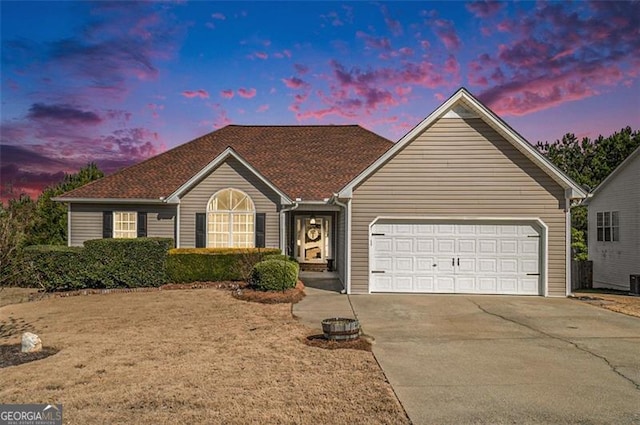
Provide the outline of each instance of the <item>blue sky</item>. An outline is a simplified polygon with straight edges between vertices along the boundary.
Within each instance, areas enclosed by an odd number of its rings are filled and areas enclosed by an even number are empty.
[[[640,116],[640,2],[202,2],[5,2],[0,2],[2,46],[0,172],[3,199],[24,192],[35,196],[44,187],[93,160],[109,173],[228,124],[358,124],[396,141],[461,86],[465,86],[531,142],[556,140],[568,132],[590,137],[609,134],[625,126],[637,128]]]

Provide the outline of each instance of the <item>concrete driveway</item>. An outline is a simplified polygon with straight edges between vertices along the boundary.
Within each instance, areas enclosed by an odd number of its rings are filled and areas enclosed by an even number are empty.
[[[412,421],[417,424],[640,424],[640,319],[604,310],[572,300],[534,297],[439,295],[362,295],[349,297],[365,334],[374,337],[374,353]]]

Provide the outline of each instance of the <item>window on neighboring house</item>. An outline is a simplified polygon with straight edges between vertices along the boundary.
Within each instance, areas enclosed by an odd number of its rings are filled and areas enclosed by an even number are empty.
[[[613,211],[609,212],[597,212],[596,217],[597,221],[596,225],[597,237],[597,241],[619,241],[619,215],[617,211]]]
[[[235,189],[224,189],[215,194],[208,203],[207,214],[207,243],[208,247],[234,247],[247,248],[254,247],[255,243],[255,209],[254,204],[250,198],[245,193]]]
[[[137,238],[137,228],[136,224],[137,212],[114,212],[113,215],[114,224],[113,231],[113,238]]]

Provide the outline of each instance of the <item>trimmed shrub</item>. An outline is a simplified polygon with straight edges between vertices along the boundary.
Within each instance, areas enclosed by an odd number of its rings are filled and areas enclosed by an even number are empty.
[[[297,282],[299,270],[299,265],[293,261],[285,260],[272,259],[257,263],[252,270],[250,280],[250,284],[258,289],[266,291],[270,290],[272,291],[279,290],[283,291],[287,289],[294,288]]]
[[[88,266],[86,285],[91,288],[128,288],[158,286],[167,283],[166,262],[168,250],[173,247],[173,238],[134,238],[130,239],[100,239],[85,241],[85,256]]]
[[[263,261],[271,260],[290,261],[297,263],[297,261],[291,257],[288,256],[283,254],[273,254],[271,255],[265,255],[262,260]]]
[[[185,283],[199,281],[231,281],[248,280],[253,266],[260,261],[267,255],[280,254],[280,250],[275,248],[180,248],[170,250],[167,259],[167,273],[169,281],[176,283]]]
[[[25,282],[28,286],[42,288],[47,291],[60,291],[80,289],[84,288],[85,282],[87,275],[87,264],[84,257],[84,249],[81,247],[71,247],[51,245],[37,245],[24,248],[24,263],[26,267],[24,275]]]

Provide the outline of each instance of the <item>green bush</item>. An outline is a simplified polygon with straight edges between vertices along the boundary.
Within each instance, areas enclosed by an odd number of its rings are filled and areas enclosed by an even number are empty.
[[[182,249],[171,249],[167,258],[167,273],[169,281],[177,283],[185,283],[199,281],[230,281],[247,280],[254,265],[268,255],[280,254],[280,250],[274,248],[230,249],[232,248],[218,249],[200,248],[194,249],[188,248]]]
[[[256,264],[251,272],[250,283],[253,286],[264,291],[271,290],[283,290],[294,288],[297,282],[299,269],[299,265],[293,261],[285,260],[272,259],[270,260],[262,261]]]
[[[85,249],[84,253],[88,266],[86,285],[91,288],[127,288],[159,286],[167,282],[166,263],[168,250],[173,247],[173,239],[167,238],[133,238],[131,239],[103,239],[89,240],[84,243]]]
[[[297,261],[291,257],[288,256],[283,254],[273,254],[269,255],[265,255],[262,259],[262,261],[273,260],[287,261],[291,261],[297,263]]]
[[[28,286],[42,288],[48,291],[64,291],[84,288],[88,270],[84,255],[84,249],[80,247],[71,247],[51,245],[27,246],[24,251],[24,262],[26,269],[24,274],[25,282]]]

